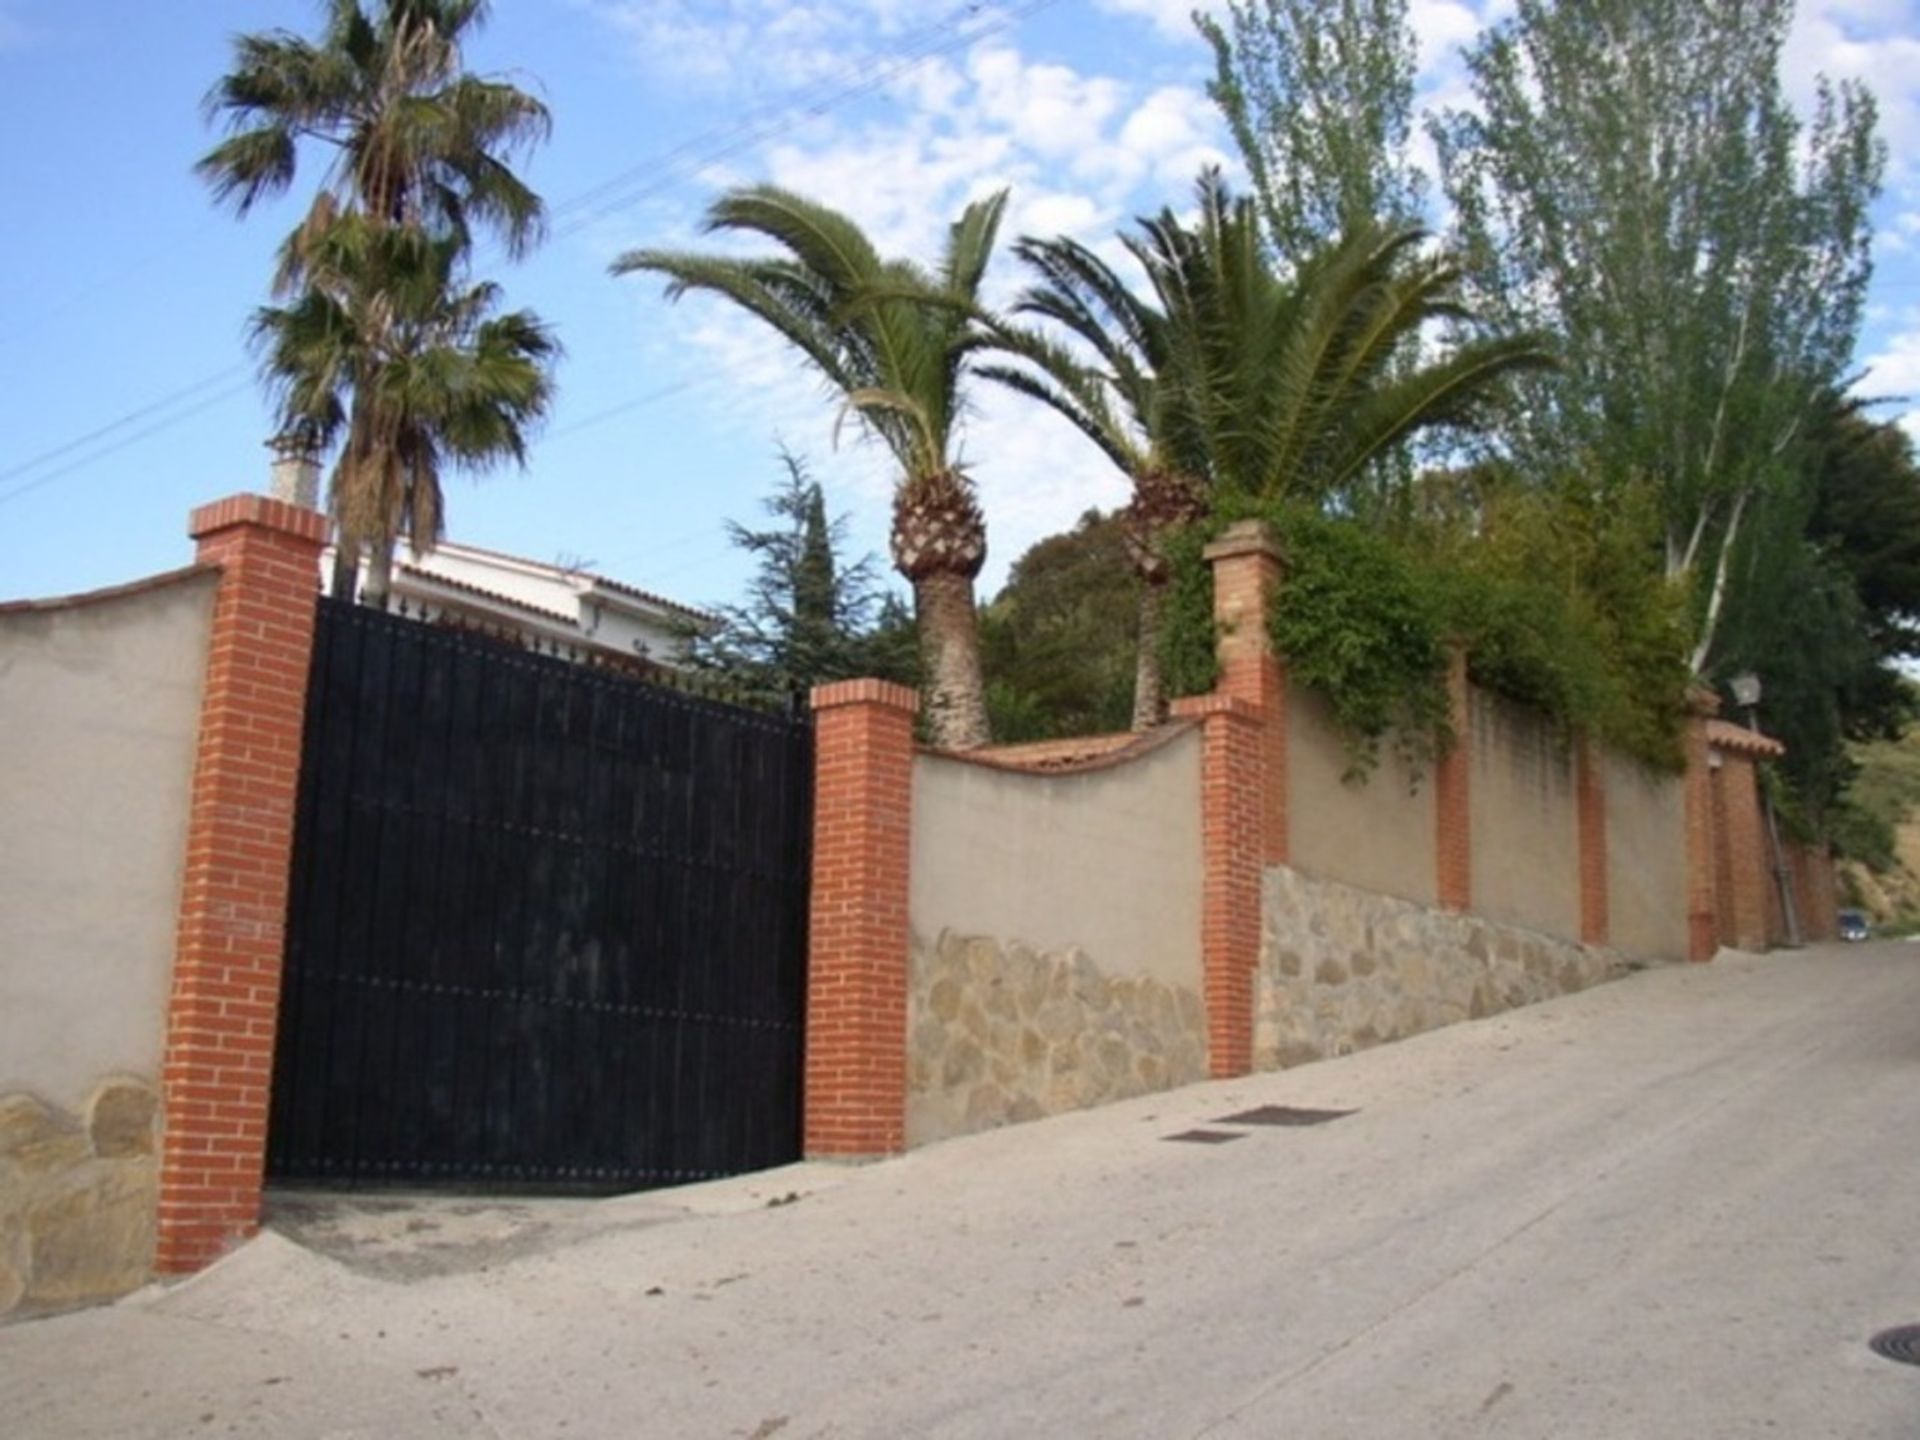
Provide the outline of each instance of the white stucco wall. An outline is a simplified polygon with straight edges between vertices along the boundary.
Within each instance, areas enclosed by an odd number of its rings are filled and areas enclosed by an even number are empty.
[[[1108,976],[1145,975],[1174,986],[1200,989],[1201,822],[1199,732],[1194,729],[1149,752],[1103,769],[1060,775],[1009,772],[934,754],[915,758],[909,919],[916,935],[933,944],[943,930],[1021,943],[1041,952],[1079,946]]]
[[[25,1089],[68,1109],[78,1108],[99,1078],[117,1071],[157,1077],[162,1051],[202,685],[216,574],[195,572],[156,583],[48,606],[0,610],[0,1093]]]

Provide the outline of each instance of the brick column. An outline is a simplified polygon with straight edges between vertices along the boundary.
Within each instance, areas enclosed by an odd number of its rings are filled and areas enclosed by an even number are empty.
[[[239,495],[193,511],[189,524],[201,564],[221,568],[203,691],[162,1079],[165,1117],[155,1267],[162,1273],[185,1273],[211,1262],[258,1227],[295,803],[324,518],[314,512],[256,495]]]
[[[1711,960],[1718,947],[1713,798],[1707,726],[1720,707],[1718,697],[1701,688],[1688,697],[1690,713],[1683,733],[1686,761],[1685,804],[1687,887],[1688,959],[1698,962]]]
[[[1725,829],[1716,839],[1726,850],[1725,870],[1732,886],[1726,910],[1732,931],[1723,938],[1736,948],[1754,953],[1768,948],[1768,892],[1774,885],[1769,848],[1760,805],[1754,761],[1748,756],[1721,749],[1718,778],[1724,802]]]
[[[1269,529],[1258,520],[1236,522],[1202,552],[1211,565],[1214,588],[1214,617],[1219,633],[1218,647],[1221,675],[1214,694],[1234,697],[1257,709],[1261,720],[1264,786],[1262,802],[1263,856],[1268,864],[1282,864],[1288,860],[1287,750],[1288,728],[1286,679],[1283,659],[1273,652],[1267,620],[1283,574],[1283,554]]]
[[[914,716],[919,702],[911,689],[879,680],[854,680],[819,686],[811,694],[816,717],[816,778],[804,1081],[804,1152],[810,1157],[864,1157],[900,1152],[905,1146],[909,857]]]
[[[1581,941],[1586,945],[1605,946],[1610,940],[1606,798],[1601,758],[1590,735],[1580,734],[1575,741],[1577,823]]]
[[[1262,713],[1241,697],[1217,694],[1177,700],[1174,715],[1199,719],[1203,727],[1202,794],[1203,909],[1202,914],[1203,987],[1207,1013],[1210,1075],[1221,1079],[1248,1073],[1252,1068],[1253,984],[1261,944],[1264,831],[1261,798],[1266,751],[1262,733]]]
[[[1449,647],[1447,678],[1449,717],[1454,741],[1435,766],[1435,835],[1436,899],[1441,908],[1462,911],[1472,908],[1471,810],[1470,787],[1472,731],[1471,695],[1465,646],[1456,642]]]

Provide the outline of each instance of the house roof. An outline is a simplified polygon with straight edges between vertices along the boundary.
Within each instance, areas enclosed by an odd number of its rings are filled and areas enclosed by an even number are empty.
[[[402,575],[429,585],[482,598],[498,606],[538,616],[546,621],[573,629],[580,629],[577,617],[539,606],[501,592],[403,562],[397,568]]]
[[[709,612],[644,589],[586,570],[570,570],[560,566],[466,543],[442,540],[434,548],[500,561],[527,569],[545,572],[557,578],[576,578],[584,582],[588,588],[610,591],[697,619],[708,620],[713,618]]]

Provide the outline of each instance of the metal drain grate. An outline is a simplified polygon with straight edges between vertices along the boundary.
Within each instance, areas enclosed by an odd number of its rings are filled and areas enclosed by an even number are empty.
[[[1275,1105],[1266,1105],[1221,1118],[1214,1123],[1225,1124],[1300,1127],[1322,1124],[1355,1113],[1351,1110],[1329,1110],[1309,1109]]]
[[[1876,1353],[1887,1359],[1909,1364],[1920,1365],[1920,1325],[1906,1325],[1885,1330],[1873,1336],[1869,1342],[1870,1348]]]
[[[1206,1129],[1193,1129],[1163,1137],[1165,1140],[1210,1145],[1217,1145],[1245,1138],[1244,1132],[1234,1132]]]

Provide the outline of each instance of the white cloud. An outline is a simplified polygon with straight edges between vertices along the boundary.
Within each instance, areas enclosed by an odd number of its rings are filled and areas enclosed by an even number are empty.
[[[886,55],[917,56],[964,43],[968,35],[997,20],[993,9],[956,8],[951,0],[575,0],[625,38],[636,62],[653,81],[700,89],[756,95],[769,87],[786,90],[823,83],[854,83],[871,78],[872,61]]]
[[[1057,63],[1036,63],[1000,39],[989,39],[891,89],[884,114],[840,110],[729,164],[732,171],[794,189],[853,215],[883,252],[933,259],[949,222],[967,202],[1002,186],[1013,189],[1002,244],[1021,234],[1070,234],[1105,251],[1132,214],[1183,202],[1201,162],[1224,160],[1215,111],[1200,90],[1177,86],[1140,87]],[[786,346],[750,318],[705,296],[691,296],[668,317],[657,311],[657,289],[643,286],[635,303],[645,308],[642,346],[695,351],[701,365],[725,374],[730,422],[785,435],[798,449],[833,460],[859,530],[883,534],[894,475],[891,462],[876,446],[859,444],[860,427]],[[1125,485],[1106,459],[1063,421],[1024,399],[981,384],[957,439],[980,489],[993,551],[982,589],[991,591],[1012,561],[1036,540],[1071,525],[1088,506],[1110,507],[1125,499]],[[986,282],[989,301],[1003,304],[1027,279],[1004,248]],[[675,225],[653,227],[654,243],[683,244],[694,234],[692,207]]]
[[[1920,141],[1920,35],[1914,34],[1916,17],[1912,5],[1881,0],[1800,0],[1783,56],[1783,72],[1793,98],[1803,106],[1811,102],[1817,77],[1857,79],[1867,84],[1878,101],[1881,136],[1887,140],[1892,155],[1891,178],[1902,187],[1918,180],[1911,157]]]
[[[1461,47],[1471,42],[1483,27],[1483,21],[1471,6],[1459,0],[1410,0],[1408,18],[1416,39],[1418,72],[1427,74],[1454,62]]]
[[[1899,397],[1907,408],[1896,418],[1909,435],[1920,441],[1920,327],[1897,331],[1886,338],[1880,349],[1864,359],[1865,373],[1854,387],[1855,393],[1869,397]],[[1910,324],[1917,318],[1910,310],[1903,318]]]
[[[1136,17],[1146,21],[1165,38],[1199,43],[1199,36],[1191,18],[1195,9],[1214,13],[1220,6],[1201,0],[1096,0],[1097,8],[1108,13]]]

